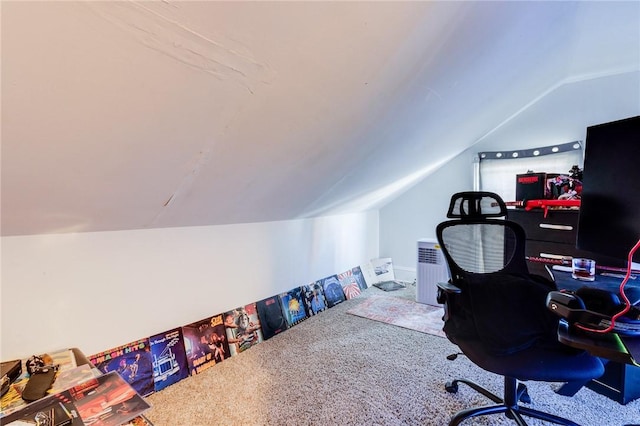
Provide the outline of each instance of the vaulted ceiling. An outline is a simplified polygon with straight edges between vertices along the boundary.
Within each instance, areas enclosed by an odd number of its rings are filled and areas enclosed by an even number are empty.
[[[534,100],[555,87],[587,76],[608,75],[640,68],[640,4],[636,2],[231,2],[166,0],[154,2],[1,2],[2,24],[2,236],[224,224],[292,219],[378,207],[477,141]]]

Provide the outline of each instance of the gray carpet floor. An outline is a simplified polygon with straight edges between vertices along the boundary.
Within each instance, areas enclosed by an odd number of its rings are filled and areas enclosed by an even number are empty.
[[[479,368],[462,356],[450,362],[445,357],[458,349],[446,339],[347,314],[349,308],[376,293],[414,299],[415,287],[409,285],[407,289],[386,293],[375,288],[368,289],[358,298],[349,300],[305,321],[270,339],[197,375],[184,380],[146,398],[154,406],[145,414],[157,426],[204,425],[446,425],[453,414],[462,409],[490,403],[487,399],[462,384],[457,394],[447,393],[444,388],[445,381],[461,377],[474,380],[498,394],[502,392],[503,379]],[[623,406],[584,387],[572,398],[553,393],[561,384],[526,382],[533,400],[530,407],[564,416],[584,426],[619,426],[640,422],[640,399]],[[509,425],[514,423],[501,414],[468,420],[463,425]],[[530,420],[531,426],[548,424],[537,420]]]

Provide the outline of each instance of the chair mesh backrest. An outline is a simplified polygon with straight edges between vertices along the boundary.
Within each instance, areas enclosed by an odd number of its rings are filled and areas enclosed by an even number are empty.
[[[514,222],[502,218],[506,213],[506,207],[498,195],[490,193],[474,192],[457,193],[452,197],[448,217],[453,219],[439,224],[435,230],[451,273],[451,281],[461,292],[447,295],[445,301],[444,330],[448,338],[455,343],[462,339],[480,340],[490,352],[496,355],[505,355],[529,347],[539,341],[556,342],[558,317],[545,308],[545,300],[548,292],[555,289],[555,284],[541,277],[529,276],[525,258],[525,233],[521,226]]]
[[[436,232],[446,258],[453,278],[471,273],[490,273],[502,271],[518,273],[528,273],[524,255],[525,235],[523,229],[516,223],[503,219],[507,212],[506,207],[502,199],[496,194],[488,192],[462,192],[452,195],[447,217],[454,219],[438,225]]]
[[[506,227],[502,221],[478,223],[473,222],[469,223],[462,222],[454,223],[442,229],[441,240],[452,261],[464,272],[479,273],[489,273],[501,271],[512,261],[515,254],[516,240],[516,235],[512,228]]]

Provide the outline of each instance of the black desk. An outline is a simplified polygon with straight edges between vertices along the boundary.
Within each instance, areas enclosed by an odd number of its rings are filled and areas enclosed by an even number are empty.
[[[558,331],[558,340],[566,345],[586,350],[595,356],[609,360],[605,368],[605,374],[600,378],[591,382],[586,386],[597,392],[605,395],[623,404],[640,397],[640,337],[620,336],[614,333],[601,334],[586,332],[572,327],[565,321],[561,319]],[[598,275],[595,282],[580,281],[572,279],[570,273],[558,271],[553,271],[557,287],[561,289],[574,290],[586,286],[604,289],[619,294],[619,288],[622,278]],[[640,300],[640,276],[634,280],[629,280],[625,288],[625,293],[632,303]]]
[[[582,287],[590,287],[602,289],[613,292],[619,295],[619,287],[622,281],[622,278],[606,275],[598,274],[595,281],[584,281],[573,279],[570,272],[551,270],[558,289],[564,289],[574,291]],[[627,296],[632,304],[640,301],[640,275],[636,274],[636,279],[629,279],[624,289]]]
[[[640,337],[623,337],[614,333],[600,334],[584,332],[585,331],[571,329],[566,321],[561,319],[558,332],[558,340],[566,345],[586,350],[595,356],[607,359],[611,361],[633,365],[640,366]]]

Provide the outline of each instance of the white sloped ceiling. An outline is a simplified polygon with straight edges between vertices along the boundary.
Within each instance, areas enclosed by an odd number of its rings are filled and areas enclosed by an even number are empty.
[[[283,220],[378,207],[487,134],[534,99],[571,80],[640,69],[640,4],[634,2],[191,2],[169,1],[151,2],[2,2],[2,235],[16,235],[222,224]]]

